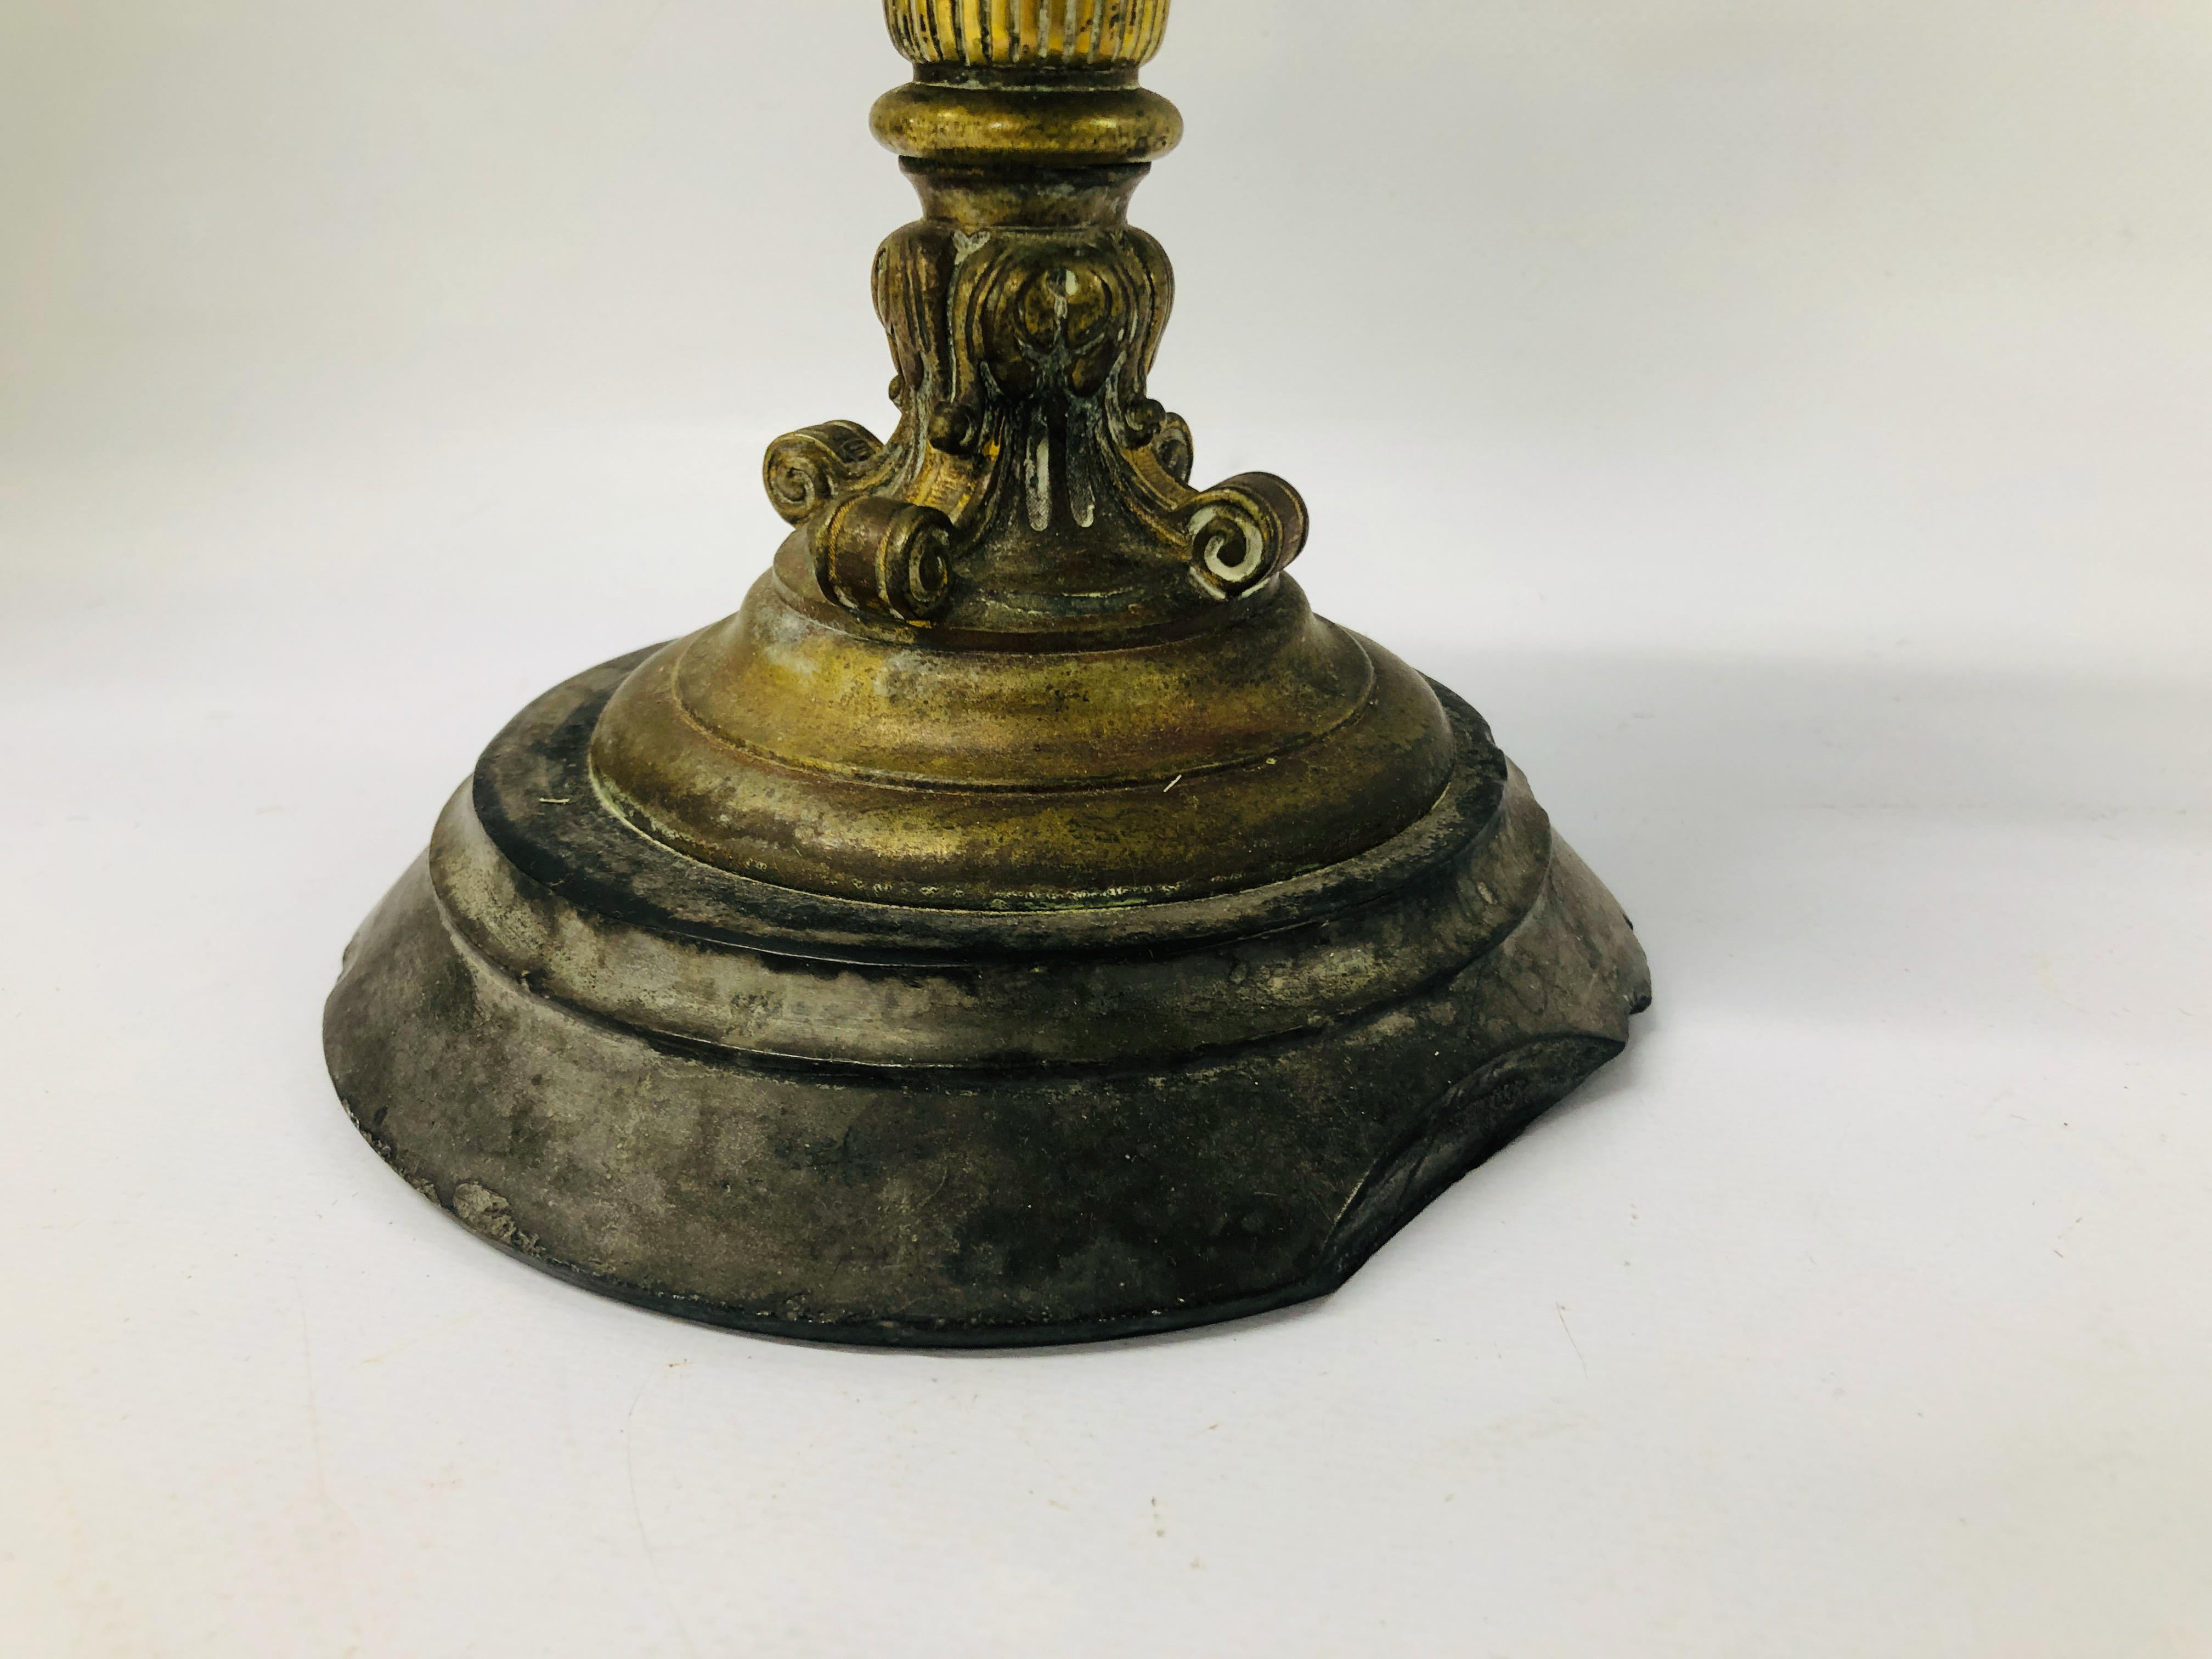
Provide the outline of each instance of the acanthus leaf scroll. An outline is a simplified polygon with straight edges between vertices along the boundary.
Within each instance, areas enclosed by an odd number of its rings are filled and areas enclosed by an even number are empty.
[[[787,435],[769,448],[763,477],[775,509],[807,537],[822,592],[854,611],[925,627],[955,599],[955,572],[987,585],[989,573],[963,570],[963,559],[1002,515],[1016,515],[1031,533],[1093,528],[1108,492],[1164,562],[1182,562],[1199,591],[1222,600],[1255,592],[1296,558],[1306,538],[1306,507],[1293,487],[1270,474],[1246,474],[1203,493],[1189,487],[1194,445],[1188,425],[1147,395],[1147,380],[1173,304],[1173,269],[1158,241],[1126,224],[969,231],[927,219],[896,231],[878,252],[872,291],[897,372],[890,390],[901,419],[888,444],[852,422],[834,422]]]

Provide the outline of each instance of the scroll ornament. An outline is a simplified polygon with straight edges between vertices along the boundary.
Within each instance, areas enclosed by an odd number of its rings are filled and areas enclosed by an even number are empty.
[[[854,612],[926,628],[952,603],[963,562],[1000,532],[1091,531],[1107,496],[1164,559],[1182,561],[1200,590],[1223,601],[1257,592],[1297,556],[1307,536],[1307,511],[1295,488],[1271,474],[1248,473],[1202,493],[1189,487],[1194,448],[1188,425],[1147,396],[1147,380],[1173,304],[1173,271],[1158,242],[1127,225],[967,232],[934,219],[908,225],[885,241],[875,261],[874,298],[898,374],[890,390],[901,417],[888,444],[853,422],[835,422],[788,434],[769,449],[763,479],[775,509],[806,535],[822,593]]]

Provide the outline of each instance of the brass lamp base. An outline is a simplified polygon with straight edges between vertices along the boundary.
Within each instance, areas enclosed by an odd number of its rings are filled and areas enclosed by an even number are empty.
[[[1443,798],[1419,823],[1367,854],[1304,878],[1220,898],[1120,909],[1030,914],[925,911],[807,895],[714,870],[639,836],[594,794],[586,749],[606,700],[648,653],[583,674],[539,699],[497,740],[441,821],[432,846],[362,930],[326,1014],[326,1047],[339,1092],[366,1137],[423,1194],[531,1264],[620,1298],[714,1324],[817,1340],[888,1346],[994,1346],[1103,1340],[1240,1316],[1331,1291],[1423,1206],[1619,1052],[1650,991],[1644,955],[1620,909],[1562,842],[1474,712],[1445,694],[1458,756]]]
[[[880,1345],[1015,1345],[1122,1337],[1255,1312],[1333,1290],[1425,1203],[1619,1052],[1650,993],[1644,956],[1619,906],[1560,841],[1476,713],[1378,647],[1315,617],[1286,569],[1307,543],[1306,505],[1285,480],[1255,472],[1195,489],[1191,430],[1146,392],[1174,290],[1165,252],[1126,218],[1136,185],[1181,132],[1174,107],[1136,82],[1165,31],[1169,0],[884,0],[915,81],[878,103],[876,133],[902,156],[926,214],[884,242],[873,276],[900,421],[887,441],[845,420],[802,429],[770,447],[764,482],[791,533],[734,617],[556,687],[495,739],[414,866],[357,936],[325,1017],[331,1073],[362,1132],[422,1193],[509,1251],[597,1291],[708,1322],[817,1340]]]

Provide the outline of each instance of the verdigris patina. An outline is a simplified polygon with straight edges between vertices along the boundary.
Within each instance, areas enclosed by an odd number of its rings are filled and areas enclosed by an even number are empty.
[[[429,849],[360,932],[327,1011],[326,1048],[339,1093],[371,1143],[425,1194],[532,1264],[610,1294],[700,1320],[790,1335],[872,1344],[993,1346],[1100,1339],[1232,1317],[1330,1291],[1428,1200],[1620,1051],[1650,989],[1644,955],[1619,906],[1560,841],[1476,713],[1374,644],[1315,617],[1286,570],[1309,532],[1298,492],[1265,473],[1194,489],[1191,430],[1150,397],[1148,380],[1173,300],[1167,256],[1126,217],[1135,185],[1181,131],[1174,107],[1137,82],[1164,34],[1169,0],[885,0],[915,80],[878,102],[873,125],[917,187],[926,216],[884,244],[873,289],[896,369],[891,437],[838,420],[779,440],[766,459],[767,492],[792,532],[734,617],[556,687],[503,732],[439,822]]]

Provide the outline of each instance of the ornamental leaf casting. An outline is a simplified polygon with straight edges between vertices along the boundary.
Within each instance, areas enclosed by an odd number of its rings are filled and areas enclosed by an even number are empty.
[[[975,229],[932,218],[904,227],[884,242],[874,264],[874,300],[898,373],[890,391],[901,418],[888,444],[848,421],[810,428],[781,439],[769,451],[763,477],[775,509],[805,534],[823,594],[852,611],[927,627],[955,598],[953,576],[987,589],[994,580],[988,549],[1072,532],[1113,533],[1139,556],[1183,567],[1199,592],[1224,600],[1258,592],[1298,555],[1307,534],[1306,509],[1294,488],[1269,474],[1247,474],[1204,493],[1189,487],[1194,447],[1188,425],[1147,396],[1147,380],[1173,305],[1174,277],[1166,253],[1152,236],[1123,223]]]

